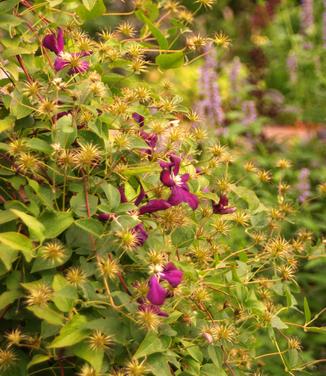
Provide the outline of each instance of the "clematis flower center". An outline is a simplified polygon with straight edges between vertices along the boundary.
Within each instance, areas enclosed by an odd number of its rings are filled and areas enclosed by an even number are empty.
[[[181,176],[177,175],[175,175],[172,173],[171,172],[171,176],[176,186],[182,186],[182,181]]]
[[[163,267],[159,264],[152,264],[154,265],[150,265],[149,270],[150,268],[150,273],[155,274],[161,275],[160,274],[162,273],[163,269]]]

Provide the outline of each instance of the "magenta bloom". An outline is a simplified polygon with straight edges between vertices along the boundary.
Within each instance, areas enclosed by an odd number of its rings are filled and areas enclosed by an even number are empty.
[[[145,303],[143,303],[139,305],[138,310],[140,311],[147,312],[151,312],[159,316],[164,317],[168,317],[168,314],[160,309],[157,305]]]
[[[143,246],[148,237],[148,234],[144,227],[142,223],[139,224],[132,228],[131,232],[134,234],[135,234],[137,241],[136,245],[139,246]]]
[[[149,283],[149,291],[147,297],[150,302],[155,305],[161,305],[164,303],[165,299],[171,296],[169,292],[160,285],[160,280],[166,280],[174,289],[181,283],[183,276],[183,272],[177,268],[171,261],[164,267],[163,271],[158,273],[158,275],[151,276]]]
[[[165,300],[167,296],[167,291],[160,285],[158,277],[154,275],[150,278],[149,283],[149,290],[147,296],[148,299],[152,304],[157,305],[163,305]]]
[[[171,189],[171,194],[168,201],[173,207],[183,202],[187,203],[194,211],[198,206],[198,197],[190,192],[187,183],[190,177],[188,174],[179,175],[180,166],[181,158],[175,155],[170,155],[170,162],[163,161],[159,163],[162,168],[162,171],[160,177],[162,183]]]
[[[43,40],[43,46],[56,54],[57,56],[54,63],[54,70],[59,71],[69,66],[69,74],[83,73],[89,69],[89,63],[81,58],[91,55],[91,51],[84,51],[76,53],[69,53],[64,51],[64,39],[63,32],[61,28],[59,28],[57,33],[52,33],[45,36]]]
[[[165,200],[161,199],[156,199],[148,201],[148,203],[143,206],[139,208],[139,214],[144,214],[151,213],[162,210],[165,210],[171,207],[171,204]]]
[[[213,213],[218,214],[230,214],[235,212],[237,208],[233,207],[228,207],[229,201],[226,195],[222,194],[221,193],[220,198],[218,204],[212,203],[213,211]]]
[[[53,33],[46,35],[43,40],[43,46],[58,55],[64,50],[64,41],[63,30],[60,28],[58,28],[57,34]]]
[[[112,213],[101,213],[97,215],[98,219],[102,222],[106,222],[115,218],[115,215]]]
[[[168,282],[172,287],[176,288],[181,282],[183,277],[183,273],[181,270],[177,269],[175,265],[171,262],[170,262],[164,267],[163,272],[160,273],[160,277]]]

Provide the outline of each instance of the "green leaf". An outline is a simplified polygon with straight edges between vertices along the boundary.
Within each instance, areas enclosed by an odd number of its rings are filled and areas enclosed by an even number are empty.
[[[23,296],[22,292],[17,290],[10,290],[12,291],[7,291],[3,292],[0,296],[0,310],[1,310],[11,304],[17,299]]]
[[[311,319],[311,313],[308,301],[306,297],[304,297],[304,306],[305,322],[308,323]]]
[[[52,210],[53,208],[54,195],[52,191],[47,187],[43,186],[40,186],[40,184],[34,180],[28,178],[28,182],[31,188],[33,189],[37,196],[41,201],[47,208]]]
[[[101,222],[93,218],[88,218],[90,219],[82,219],[75,221],[75,225],[87,232],[95,236],[95,237],[99,237],[103,234],[104,230],[103,226]]]
[[[180,51],[181,52],[177,52],[166,54],[161,54],[156,57],[155,61],[158,66],[162,69],[166,70],[181,67],[184,63],[184,53]]]
[[[46,239],[52,239],[58,236],[69,227],[71,226],[74,221],[71,212],[45,212],[38,220],[44,225],[45,229],[45,235]]]
[[[104,352],[103,350],[99,350],[95,351],[90,350],[90,347],[88,342],[83,341],[83,342],[77,344],[72,347],[71,352],[78,357],[86,361],[94,368],[96,372],[100,372],[102,367],[103,362]]]
[[[5,11],[7,12],[13,9],[20,1],[21,0],[5,0],[0,3],[0,13],[4,13]]]
[[[87,322],[87,317],[77,314],[60,330],[59,336],[55,338],[52,342],[49,347],[52,348],[59,348],[71,346],[76,344],[80,342],[88,336],[88,331],[84,329],[84,324],[88,323]]]
[[[71,208],[74,212],[74,213],[80,217],[88,217],[88,213],[85,200],[85,193],[81,192],[71,198],[70,203]],[[93,216],[96,212],[97,208],[98,200],[97,196],[93,195],[88,195],[88,201],[90,213],[90,216]]]
[[[249,209],[256,212],[265,210],[265,208],[260,202],[255,192],[245,187],[240,186],[236,186],[232,184],[231,183],[230,187],[233,192],[239,197],[248,203],[248,204]]]
[[[148,28],[153,35],[157,41],[161,49],[168,49],[169,45],[168,46],[168,42],[164,36],[161,32],[153,23],[149,18],[145,16],[145,15],[141,10],[137,10],[135,13],[136,17],[140,20],[145,24],[146,24]]]
[[[41,242],[45,239],[44,233],[45,229],[42,223],[41,223],[35,218],[21,211],[14,209],[10,209],[11,212],[23,221],[26,226],[28,227],[33,239],[36,239]]]
[[[172,243],[177,247],[182,248],[187,247],[194,241],[195,233],[196,229],[195,226],[183,226],[185,227],[180,227],[174,230],[171,235]]]
[[[41,152],[45,154],[49,154],[53,152],[53,150],[49,143],[41,139],[37,138],[32,138],[28,140],[27,139],[26,145],[28,148],[36,151]]]
[[[281,329],[285,329],[289,327],[277,316],[273,316],[271,320],[271,326],[274,328]]]
[[[10,210],[1,210],[0,213],[0,224],[6,223],[11,221],[17,218],[16,217]]]
[[[138,348],[134,356],[136,359],[144,357],[154,353],[162,352],[165,350],[160,339],[158,337],[156,333],[152,332],[148,332]]]
[[[49,357],[51,356],[40,354],[36,354],[38,355],[33,356],[32,360],[28,363],[27,368],[28,369],[33,366],[47,361],[52,358]]]
[[[120,202],[120,195],[119,190],[112,185],[105,182],[100,185],[100,186],[109,202],[109,206],[110,210],[112,210],[119,206]]]
[[[13,96],[10,105],[10,111],[13,116],[18,120],[26,117],[33,112],[33,109],[30,108],[26,102],[25,104],[23,99],[21,102],[18,98],[14,97]]]
[[[106,10],[105,4],[104,4],[103,0],[96,0],[95,4],[90,11],[83,5],[80,6],[77,10],[78,15],[79,15],[83,20],[88,21],[92,19],[96,18],[102,15]]]
[[[33,245],[31,240],[25,236],[19,233],[13,232],[8,232],[4,233],[0,233],[0,242],[6,245],[12,249],[14,250],[21,251],[25,257],[26,261],[30,262],[33,257]]]
[[[153,354],[149,356],[149,358],[145,361],[148,366],[151,372],[156,376],[172,376],[168,361],[165,355],[161,354]]]
[[[55,325],[62,325],[64,318],[64,316],[48,306],[38,306],[34,305],[34,306],[27,307],[27,309],[34,313],[37,317],[48,322],[49,323]]]
[[[0,14],[0,28],[7,30],[9,25],[13,27],[16,26],[20,25],[23,21],[24,23],[23,19],[9,14]]]
[[[73,115],[69,114],[60,118],[56,123],[56,125],[54,131],[53,130],[54,143],[58,143],[64,148],[66,148],[72,144],[76,138],[77,134],[77,132],[76,127],[73,126],[72,121],[72,116]]]
[[[18,256],[18,251],[12,250],[9,253],[8,251],[8,247],[5,245],[1,244],[0,247],[0,259],[3,263],[5,267],[8,271],[11,270],[12,264],[17,258]]]
[[[181,341],[186,351],[192,358],[200,363],[201,363],[203,359],[203,355],[199,347],[200,346],[195,345],[192,343],[191,342],[182,340],[183,341]]]
[[[15,123],[15,117],[11,116],[7,116],[6,118],[2,119],[0,119],[0,133],[12,128],[14,128],[13,127]]]
[[[95,6],[96,2],[96,0],[82,0],[82,2],[85,7],[88,11],[91,11],[94,6]]]
[[[75,287],[68,283],[68,281],[61,275],[58,274],[54,276],[52,285],[54,292],[52,300],[58,309],[63,312],[70,312],[75,305],[78,298],[78,295]]]

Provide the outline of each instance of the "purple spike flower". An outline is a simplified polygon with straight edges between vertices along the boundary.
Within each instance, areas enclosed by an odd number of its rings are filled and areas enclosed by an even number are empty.
[[[311,187],[309,179],[310,174],[310,170],[308,168],[304,168],[300,170],[299,175],[299,182],[297,186],[297,188],[300,194],[299,197],[299,201],[300,203],[304,203],[308,199],[311,194]]]
[[[88,56],[93,52],[89,51],[84,51],[76,53],[69,53],[64,51],[64,39],[63,32],[61,28],[59,28],[57,33],[52,33],[45,36],[42,43],[44,47],[54,52],[57,56],[54,63],[54,68],[57,72],[67,67],[70,68],[68,72],[69,74],[73,74],[82,73],[89,69],[89,63],[81,58]]]
[[[58,34],[52,33],[45,36],[42,43],[44,47],[48,49],[58,55],[64,50],[64,41],[63,30],[60,28],[58,28],[57,33]]]
[[[190,178],[189,174],[178,175],[180,168],[181,158],[175,155],[170,155],[170,162],[163,161],[159,163],[162,168],[162,171],[160,177],[162,183],[171,189],[171,194],[169,198],[168,197],[168,202],[173,206],[179,205],[180,203],[185,202],[194,210],[198,207],[198,200],[197,196],[189,192],[189,188],[187,182]]]
[[[135,234],[137,240],[136,245],[139,246],[143,246],[148,237],[148,234],[144,227],[142,223],[138,224],[136,226],[132,228],[131,232],[134,234]]]
[[[306,33],[308,29],[310,29],[313,25],[314,20],[313,11],[313,0],[302,0],[301,11],[301,26],[303,33]]]
[[[210,45],[208,45],[204,48],[206,53],[204,63],[200,69],[199,90],[199,95],[201,96],[201,100],[197,104],[196,109],[201,118],[205,119],[213,125],[218,125],[222,126],[225,120],[225,116],[224,111],[222,107],[222,101],[219,87],[218,83],[217,70],[217,65],[216,50]]]
[[[213,213],[218,214],[230,214],[235,212],[237,208],[233,207],[228,207],[229,201],[226,195],[222,194],[221,193],[220,198],[218,204],[212,203]]]
[[[156,199],[148,201],[148,203],[143,206],[139,208],[139,213],[140,215],[144,214],[151,213],[162,210],[165,210],[171,207],[171,204],[165,200],[161,199]]]
[[[163,305],[166,298],[168,294],[167,295],[167,290],[162,287],[159,282],[159,278],[155,275],[150,278],[149,283],[149,290],[147,296],[148,299],[152,304],[157,305]]]
[[[170,262],[164,267],[163,272],[160,273],[160,277],[168,282],[172,287],[176,288],[181,282],[183,277],[183,273],[181,270],[177,269],[175,265],[171,262]]]
[[[256,121],[257,117],[257,113],[256,109],[255,102],[251,100],[249,100],[243,102],[242,107],[243,114],[244,116],[242,121],[245,126],[247,126],[251,124]]]

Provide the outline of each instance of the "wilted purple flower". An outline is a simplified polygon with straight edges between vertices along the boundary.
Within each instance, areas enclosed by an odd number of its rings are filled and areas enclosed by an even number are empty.
[[[139,246],[143,246],[148,237],[148,234],[144,227],[142,223],[138,224],[130,230],[135,235],[136,239],[136,245]]]
[[[89,63],[81,58],[91,55],[91,51],[84,51],[76,53],[69,53],[64,51],[64,41],[63,32],[61,28],[59,28],[57,33],[52,33],[45,36],[42,43],[44,47],[54,52],[57,56],[54,63],[54,70],[59,71],[69,66],[69,74],[83,73],[89,69]]]
[[[115,218],[115,214],[113,213],[102,213],[98,214],[97,218],[102,222],[106,222],[110,220],[113,220]]]
[[[221,193],[220,198],[218,204],[212,202],[213,213],[218,214],[230,214],[235,212],[237,208],[233,207],[228,207],[229,201],[226,195],[222,194]]]
[[[304,203],[309,197],[311,193],[311,187],[309,179],[310,174],[310,170],[308,168],[304,168],[300,170],[299,175],[299,182],[297,186],[297,188],[299,192],[299,198],[298,198],[300,203]]]
[[[181,270],[177,269],[175,265],[171,262],[170,262],[164,267],[163,272],[159,273],[161,279],[163,279],[167,281],[171,286],[175,288],[176,287],[181,283],[183,277],[183,273]]]
[[[206,53],[204,63],[200,69],[199,88],[199,92],[201,99],[197,104],[196,108],[201,118],[208,120],[210,123],[214,124],[223,125],[225,118],[224,112],[222,106],[222,102],[219,88],[217,78],[217,67],[216,50],[211,45],[207,45],[205,48]]]
[[[302,0],[301,9],[301,26],[303,33],[307,33],[305,32],[312,27],[314,21],[313,10],[313,0]]]
[[[171,207],[171,204],[165,200],[161,199],[155,199],[148,201],[145,205],[139,208],[139,214],[144,214],[151,213],[162,210],[165,210]]]
[[[149,290],[147,296],[148,299],[152,304],[157,305],[163,305],[165,300],[167,296],[167,290],[162,287],[159,282],[159,278],[155,275],[150,278],[149,283]]]
[[[146,149],[145,152],[149,154],[151,154],[157,143],[158,139],[158,138],[157,134],[153,133],[149,133],[142,130],[140,131],[140,135],[143,139],[148,145],[152,149]],[[145,123],[145,118],[141,114],[134,112],[132,115],[133,119],[138,123],[140,127],[143,127]]]
[[[171,194],[168,201],[173,207],[183,202],[187,203],[194,211],[198,206],[198,200],[197,196],[189,192],[189,189],[187,183],[190,177],[189,174],[185,174],[181,175],[178,174],[180,168],[181,158],[175,155],[170,155],[170,162],[161,161],[160,166],[162,167],[162,171],[160,177],[162,183],[171,189]]]
[[[141,114],[134,112],[132,115],[132,117],[141,127],[144,126],[144,120],[145,120],[144,116],[141,115]]]
[[[138,307],[139,312],[140,311],[147,312],[151,312],[159,316],[164,317],[168,317],[169,315],[165,312],[160,309],[157,305],[145,303],[141,303]]]
[[[257,113],[256,109],[255,102],[251,100],[247,100],[249,101],[244,101],[242,105],[243,119],[242,121],[245,126],[247,126],[251,124],[257,120]]]

